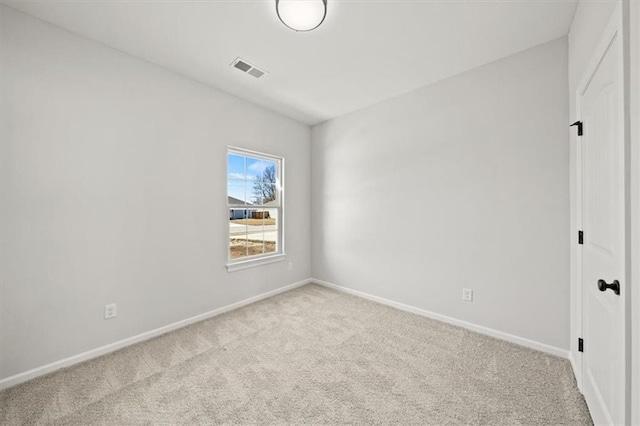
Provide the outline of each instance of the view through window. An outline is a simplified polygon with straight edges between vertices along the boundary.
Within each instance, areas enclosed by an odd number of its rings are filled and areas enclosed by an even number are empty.
[[[270,155],[241,150],[236,148],[230,148],[228,152],[227,168],[229,222],[229,249],[228,256],[229,262],[235,262],[263,256],[281,253],[281,244],[282,210],[281,205],[282,193],[281,189],[282,159]]]

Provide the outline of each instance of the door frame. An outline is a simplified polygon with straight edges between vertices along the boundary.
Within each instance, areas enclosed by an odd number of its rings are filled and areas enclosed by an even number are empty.
[[[597,44],[577,86],[575,94],[576,116],[578,121],[582,119],[582,104],[581,99],[610,44],[614,37],[619,37],[622,44],[622,62],[619,73],[624,95],[627,91],[627,76],[625,70],[628,43],[624,36],[623,13],[623,5],[620,1],[615,8],[608,23]],[[630,247],[631,239],[625,242],[625,278],[623,282],[626,301],[625,318],[624,324],[625,330],[625,346],[626,372],[631,371],[631,343],[630,339],[631,317],[630,300],[635,299],[640,299],[640,293],[634,297],[634,293],[631,289],[631,275],[629,270],[632,264]],[[628,235],[630,219],[631,219],[630,206],[633,202],[630,189],[631,178],[629,173],[635,169],[630,166],[630,139],[627,129],[628,115],[628,101],[623,95],[621,101],[621,111],[623,118],[623,150],[625,154],[625,159],[623,163],[625,168],[625,234]],[[575,320],[577,325],[578,337],[582,337],[584,332],[583,323],[583,247],[579,244],[576,254],[575,266],[577,287],[575,309]],[[583,206],[582,193],[583,189],[582,172],[582,148],[579,137],[576,152],[576,218],[577,230],[583,230]],[[625,423],[629,423],[631,408],[631,376],[626,373],[627,381],[625,385]],[[582,353],[578,352],[574,360],[578,388],[583,392],[583,364]],[[585,347],[587,351],[589,342],[585,342]],[[640,305],[636,300],[636,306]],[[640,197],[635,195],[636,200]],[[637,170],[633,173],[638,174]],[[573,244],[578,242],[574,240]]]
[[[631,77],[640,75],[640,3],[636,1],[629,1],[629,73],[630,113],[629,117],[630,125],[630,211],[631,259],[640,259],[640,83],[639,79]],[[630,283],[632,283],[631,302],[631,374],[632,378],[630,398],[626,398],[630,406],[631,424],[640,424],[640,262],[630,262]]]

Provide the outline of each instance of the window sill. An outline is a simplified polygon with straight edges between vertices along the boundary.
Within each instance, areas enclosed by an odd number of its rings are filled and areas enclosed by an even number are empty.
[[[229,263],[226,266],[228,272],[233,272],[246,269],[268,264],[284,261],[286,258],[286,254],[280,253],[281,254],[272,255],[248,260]]]

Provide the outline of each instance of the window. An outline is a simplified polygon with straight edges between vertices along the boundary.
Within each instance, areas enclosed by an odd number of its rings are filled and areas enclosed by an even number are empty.
[[[229,147],[227,159],[227,206],[229,211],[228,246],[228,258],[227,267],[229,271],[285,259],[282,241],[283,217],[283,193],[282,180],[284,159],[275,156]]]

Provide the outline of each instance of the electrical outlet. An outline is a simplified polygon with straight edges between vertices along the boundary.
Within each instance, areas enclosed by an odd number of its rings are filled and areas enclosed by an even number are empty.
[[[288,264],[288,270],[291,271],[293,270],[293,263],[291,262],[289,263]]]
[[[111,304],[105,305],[105,309],[104,314],[105,319],[115,318],[117,315],[117,306],[114,302],[114,304]]]
[[[473,300],[473,289],[463,288],[462,293],[462,299],[465,301],[472,302]]]

